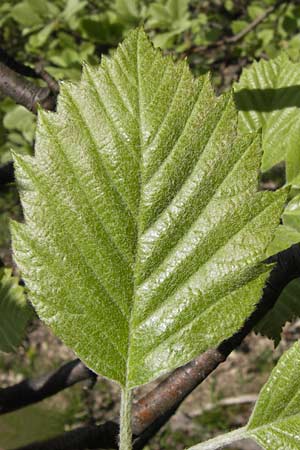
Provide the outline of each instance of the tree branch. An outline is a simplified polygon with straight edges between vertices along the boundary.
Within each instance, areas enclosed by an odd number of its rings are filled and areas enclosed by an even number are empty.
[[[118,442],[119,426],[114,422],[110,422],[97,426],[90,426],[78,428],[46,441],[38,441],[20,448],[17,450],[62,450],[60,449],[69,450],[102,449],[118,449]]]
[[[56,105],[56,95],[47,87],[40,87],[24,78],[4,64],[0,61],[0,90],[5,96],[9,96],[17,103],[22,105],[32,112],[36,113],[38,104],[39,104],[45,109],[54,110]]]
[[[32,68],[17,61],[13,58],[2,48],[0,48],[0,61],[3,63],[12,70],[26,77],[30,77],[36,79],[40,78],[40,75]]]
[[[59,91],[59,84],[44,68],[44,63],[41,61],[35,65],[35,69],[36,73],[40,76],[40,78],[44,80],[47,84],[52,93],[55,93],[53,94],[58,95]]]
[[[36,79],[41,79],[45,81],[52,92],[56,95],[59,91],[59,86],[57,81],[44,69],[44,65],[42,61],[37,62],[34,69],[24,64],[19,62],[12,57],[2,48],[0,48],[0,61],[5,64],[8,68],[21,75],[26,77],[30,77]]]
[[[38,104],[48,110],[55,110],[59,87],[57,81],[52,78],[43,68],[43,64],[36,64],[36,70],[19,63],[10,57],[4,50],[0,48],[0,91],[6,96],[10,97],[15,101],[34,113],[36,113]],[[15,181],[14,176],[14,170],[12,161],[0,166],[0,188]],[[23,77],[26,76],[43,79],[48,85],[48,87],[40,87]]]
[[[51,373],[32,380],[25,380],[15,385],[6,388],[0,389],[0,415],[6,413],[10,412],[40,401],[57,393],[83,380],[95,378],[97,375],[87,368],[83,363],[76,359],[64,365],[57,370]]]
[[[240,330],[231,337],[223,342],[215,349],[210,349],[186,365],[177,369],[148,394],[141,399],[134,405],[133,416],[133,431],[135,438],[134,449],[138,450],[150,439],[171,416],[186,397],[217,368],[220,363],[224,362],[230,353],[237,348],[248,334],[273,307],[283,289],[291,280],[300,276],[300,245],[297,244],[269,259],[265,262],[274,264],[268,281],[264,289],[263,294],[256,308]],[[118,427],[116,423],[111,427],[112,432],[109,436],[106,428],[107,424],[91,427],[82,427],[45,442],[34,443],[17,449],[16,450],[71,450],[79,450],[100,448],[117,448]]]
[[[9,162],[0,166],[0,188],[6,185],[15,181],[14,176],[14,169],[12,161]]]

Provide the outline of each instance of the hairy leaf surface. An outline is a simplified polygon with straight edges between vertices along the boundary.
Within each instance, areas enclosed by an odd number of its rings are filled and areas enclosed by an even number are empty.
[[[300,116],[300,64],[291,62],[287,55],[283,53],[274,60],[254,62],[249,68],[244,69],[239,81],[235,86],[235,99],[237,107],[240,111],[239,124],[241,131],[254,131],[262,128],[262,142],[263,148],[262,171],[267,170],[280,161],[286,160],[288,182],[299,185],[300,179],[300,159],[299,154]]]
[[[10,269],[1,269],[0,272],[0,351],[7,352],[14,351],[20,344],[24,336],[25,330],[29,320],[32,316],[32,311],[26,301],[24,293],[24,288],[18,284],[18,278],[13,277]]]
[[[261,392],[247,427],[247,434],[253,438],[266,450],[298,450],[300,447],[300,381],[299,373],[300,369],[300,345],[297,341],[281,358]]]
[[[85,67],[80,84],[62,84],[57,113],[39,112],[35,158],[16,156],[16,172],[27,224],[13,223],[14,252],[39,315],[79,356],[92,369],[130,388],[146,382],[186,362],[236,331],[253,309],[261,294],[269,270],[261,262],[278,222],[286,192],[257,192],[257,174],[261,159],[260,140],[254,134],[237,138],[237,115],[230,95],[216,97],[207,76],[194,80],[185,62],[176,63],[153,48],[142,30],[135,30],[118,48],[112,59],[103,58],[100,68]]]

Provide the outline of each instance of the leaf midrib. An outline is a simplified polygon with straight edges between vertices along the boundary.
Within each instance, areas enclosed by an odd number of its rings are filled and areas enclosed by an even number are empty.
[[[125,389],[129,390],[129,380],[128,382],[130,367],[129,363],[130,359],[130,355],[132,334],[132,329],[133,313],[136,294],[137,285],[136,280],[136,276],[138,260],[138,249],[140,233],[140,227],[141,203],[142,181],[142,159],[143,155],[142,148],[142,119],[141,96],[141,83],[139,71],[140,66],[139,53],[139,43],[140,33],[138,33],[137,36],[136,63],[137,91],[137,105],[139,132],[139,171],[138,175],[139,185],[139,194],[138,198],[139,200],[137,208],[137,217],[136,240],[134,248],[133,278],[133,286],[132,299],[129,311],[128,336],[127,359],[126,363],[125,382]]]

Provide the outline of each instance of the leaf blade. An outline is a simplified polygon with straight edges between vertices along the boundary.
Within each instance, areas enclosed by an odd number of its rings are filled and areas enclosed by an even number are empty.
[[[297,153],[299,122],[299,112],[300,100],[299,93],[300,75],[299,64],[291,62],[286,54],[282,53],[277,58],[267,61],[254,62],[249,68],[244,69],[239,81],[234,87],[236,104],[239,111],[239,127],[242,132],[248,131],[254,131],[262,128],[264,154],[262,161],[262,170],[265,171],[281,161],[286,160],[287,164],[287,173],[288,183],[296,179],[298,174],[295,170],[295,160]]]
[[[93,370],[132,388],[182,364],[210,346],[215,345],[238,329],[253,309],[260,296],[269,269],[260,264],[278,222],[286,194],[283,190],[273,193],[257,193],[257,174],[260,162],[260,141],[254,136],[236,137],[237,114],[230,96],[216,97],[207,76],[195,81],[185,62],[177,64],[153,48],[142,30],[134,30],[118,49],[112,59],[104,59],[99,69],[85,67],[81,82],[75,85],[63,84],[56,114],[39,112],[35,158],[15,156],[16,172],[25,214],[25,225],[13,224],[14,253],[38,313]]]

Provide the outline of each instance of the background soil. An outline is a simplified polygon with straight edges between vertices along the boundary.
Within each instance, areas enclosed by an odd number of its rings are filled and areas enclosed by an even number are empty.
[[[180,450],[196,443],[246,424],[258,394],[280,356],[300,335],[300,320],[285,327],[280,345],[274,350],[273,342],[266,338],[253,334],[248,337],[237,351],[233,352],[225,363],[220,366],[210,377],[189,396],[169,422],[152,441],[146,449],[153,450],[175,449]],[[81,425],[99,423],[116,417],[119,409],[119,389],[116,384],[100,376],[92,389],[86,381],[36,405],[0,417],[0,446],[7,449],[37,440],[46,438]],[[38,376],[54,369],[73,358],[74,354],[54,336],[48,328],[36,320],[32,325],[27,337],[17,354],[0,354],[0,386],[4,387],[19,382],[27,377]],[[250,441],[242,441],[228,448],[239,450],[255,450],[260,448]],[[136,390],[136,399],[153,387],[153,383]]]

